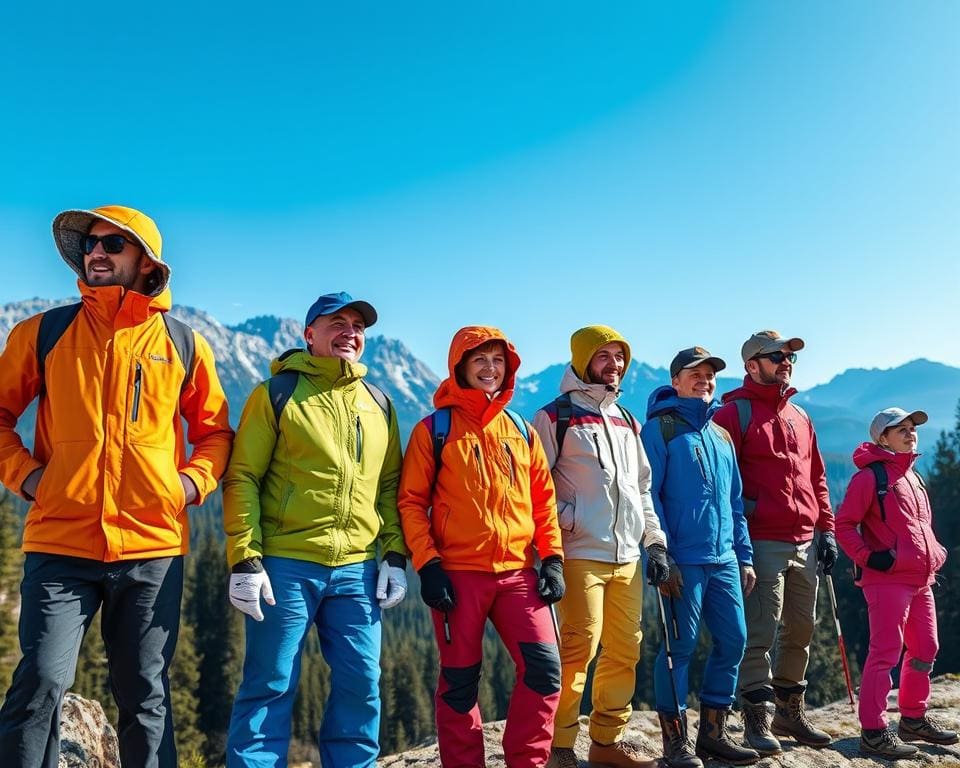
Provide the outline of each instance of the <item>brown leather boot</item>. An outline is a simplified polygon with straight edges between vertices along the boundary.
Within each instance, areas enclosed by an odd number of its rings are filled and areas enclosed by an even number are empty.
[[[593,766],[605,766],[611,768],[657,768],[657,761],[645,758],[636,747],[628,742],[618,741],[608,745],[601,744],[592,740],[588,755],[588,762]]]
[[[744,726],[747,743],[762,756],[770,756],[780,754],[782,750],[780,743],[770,730],[770,703],[766,701],[752,702],[744,698],[741,703]]]
[[[693,744],[687,734],[686,711],[681,716],[674,713],[658,713],[663,742],[664,762],[668,768],[703,768],[703,764],[695,753]]]
[[[700,714],[700,721],[696,743],[696,755],[705,761],[712,758],[734,765],[749,765],[760,761],[760,754],[755,750],[741,746],[734,741],[726,730],[726,721],[730,712],[730,708],[717,708],[701,703]]]
[[[776,708],[771,727],[772,732],[778,736],[793,738],[797,743],[816,748],[828,747],[832,740],[829,734],[815,727],[806,716],[804,706],[805,686],[800,685],[787,688],[774,687]]]

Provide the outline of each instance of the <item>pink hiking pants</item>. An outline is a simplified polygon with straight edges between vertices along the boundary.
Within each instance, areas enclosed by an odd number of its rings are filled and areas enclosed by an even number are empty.
[[[901,715],[917,719],[925,714],[930,690],[930,675],[938,649],[937,619],[934,598],[930,587],[894,583],[863,586],[863,591],[868,607],[870,634],[869,652],[864,666],[860,691],[859,712],[861,728],[876,729],[887,727],[886,708],[887,696],[892,686],[891,671],[899,662],[902,650],[906,647],[900,672],[899,706]]]

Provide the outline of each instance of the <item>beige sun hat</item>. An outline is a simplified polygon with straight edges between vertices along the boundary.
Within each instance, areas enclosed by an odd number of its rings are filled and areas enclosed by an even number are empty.
[[[74,209],[65,211],[57,215],[52,225],[54,239],[62,258],[85,281],[82,241],[94,223],[99,220],[115,226],[130,234],[134,240],[142,246],[146,255],[158,268],[161,277],[151,295],[159,294],[168,284],[171,272],[170,266],[162,260],[162,240],[158,227],[150,217],[139,211],[125,206],[111,205],[88,210]]]

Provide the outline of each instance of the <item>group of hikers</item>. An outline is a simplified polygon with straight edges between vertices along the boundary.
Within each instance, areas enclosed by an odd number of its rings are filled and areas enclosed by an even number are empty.
[[[935,538],[928,496],[914,466],[923,412],[888,408],[876,414],[853,458],[857,468],[835,521],[815,432],[808,415],[792,401],[791,374],[804,340],[764,329],[743,343],[744,385],[716,400],[717,375],[727,364],[698,345],[678,352],[669,366],[670,382],[651,393],[643,424],[617,400],[631,361],[631,344],[614,329],[597,324],[574,331],[559,394],[527,421],[508,408],[521,360],[515,346],[496,327],[470,326],[457,331],[450,345],[447,376],[434,394],[434,411],[413,428],[404,456],[395,409],[361,364],[366,332],[378,319],[373,305],[342,292],[321,295],[305,314],[304,347],[273,360],[270,377],[251,392],[234,435],[210,347],[199,333],[171,317],[170,271],[154,221],[129,207],[61,212],[52,223],[56,246],[77,277],[82,302],[32,316],[12,328],[0,359],[0,482],[32,503],[25,521],[19,635],[22,656],[0,711],[0,751],[6,766],[55,768],[58,762],[60,708],[74,677],[81,641],[98,609],[116,706],[121,763],[127,768],[177,766],[168,674],[177,640],[188,528],[186,507],[204,502],[222,478],[230,602],[245,614],[245,657],[226,742],[227,766],[285,766],[302,652],[312,626],[330,670],[330,692],[317,739],[323,766],[343,768],[373,765],[379,752],[381,612],[405,599],[407,558],[419,575],[421,598],[430,607],[439,656],[435,709],[441,763],[452,768],[485,766],[484,743],[478,700],[484,628],[489,618],[516,665],[516,680],[502,736],[509,768],[573,768],[588,667],[594,658],[588,760],[597,767],[632,768],[655,765],[625,738],[640,656],[643,583],[655,586],[664,638],[656,661],[654,685],[666,766],[692,768],[711,758],[742,766],[781,752],[782,738],[820,749],[832,741],[805,713],[806,676],[819,580],[835,568],[839,544],[856,565],[869,612],[870,644],[859,696],[862,753],[883,758],[907,757],[918,750],[910,741],[955,744],[958,737],[926,711],[938,641],[932,583],[947,554]],[[688,671],[703,624],[712,641],[699,692],[699,723],[694,741],[687,723]],[[34,448],[28,451],[15,429],[19,416],[39,396]],[[900,663],[898,727],[886,720],[892,671]],[[727,725],[739,697],[746,743],[734,739]]]

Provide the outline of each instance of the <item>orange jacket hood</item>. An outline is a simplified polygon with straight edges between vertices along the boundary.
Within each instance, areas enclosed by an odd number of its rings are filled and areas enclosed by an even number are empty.
[[[448,377],[439,386],[433,398],[436,408],[452,407],[464,410],[483,425],[487,424],[506,407],[512,397],[517,372],[521,362],[515,347],[498,328],[486,326],[467,326],[457,331],[452,340],[448,355]],[[506,349],[506,372],[501,390],[491,399],[482,391],[462,386],[458,383],[455,369],[466,353],[491,341],[501,341]]]

